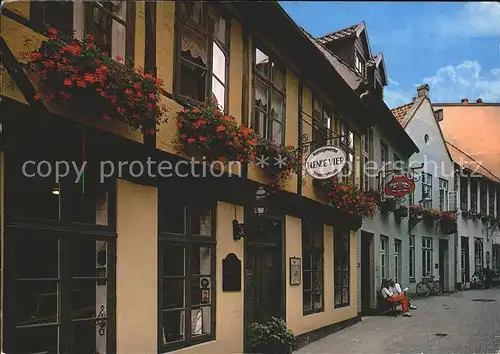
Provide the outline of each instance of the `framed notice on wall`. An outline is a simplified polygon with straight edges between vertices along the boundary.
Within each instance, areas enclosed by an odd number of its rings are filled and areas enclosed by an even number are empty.
[[[290,257],[290,285],[300,285],[301,283],[301,258],[294,257]]]

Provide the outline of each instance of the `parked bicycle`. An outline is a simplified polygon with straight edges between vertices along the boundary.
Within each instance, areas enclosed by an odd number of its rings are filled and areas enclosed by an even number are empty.
[[[431,277],[426,277],[422,278],[422,281],[417,284],[416,287],[416,293],[420,296],[424,297],[428,297],[431,293],[437,295],[438,295],[442,293],[442,286],[440,282],[436,280],[434,280],[436,276],[429,276]]]

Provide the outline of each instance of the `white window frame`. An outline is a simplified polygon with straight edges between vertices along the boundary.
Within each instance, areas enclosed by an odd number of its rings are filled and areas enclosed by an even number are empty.
[[[430,237],[422,237],[422,277],[429,277],[432,275],[433,267],[433,239]]]
[[[381,277],[382,279],[386,279],[388,278],[388,274],[389,268],[387,263],[388,245],[389,238],[386,236],[381,235],[380,238],[380,261]]]
[[[425,173],[422,173],[422,205],[423,207],[428,209],[432,208],[433,200],[433,189],[432,191],[433,185],[432,187],[433,178],[432,174],[427,173],[423,172]],[[425,196],[427,190],[428,190],[429,198],[430,200],[426,201]]]
[[[445,212],[449,210],[448,206],[449,196],[448,184],[448,180],[443,179],[439,177],[439,205],[441,212]]]
[[[409,279],[411,280],[415,280],[415,259],[416,255],[415,248],[415,236],[413,235],[409,235]]]
[[[400,283],[402,276],[401,272],[402,270],[402,251],[401,253],[402,245],[402,241],[399,239],[395,239],[394,242],[394,256],[395,272],[394,274],[395,282]]]

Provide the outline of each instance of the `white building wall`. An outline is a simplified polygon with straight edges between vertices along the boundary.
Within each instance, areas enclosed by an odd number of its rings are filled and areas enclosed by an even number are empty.
[[[388,278],[396,279],[395,268],[394,246],[396,238],[401,241],[401,279],[398,280],[403,287],[409,285],[409,267],[408,269],[409,260],[408,217],[399,220],[393,213],[384,214],[378,210],[373,219],[364,219],[362,228],[358,233],[362,238],[361,231],[373,234],[373,240],[370,251],[371,265],[371,296],[370,303],[372,308],[376,307],[377,292],[380,288],[382,278],[381,269],[380,254],[381,244],[380,240],[382,235],[388,237],[388,243],[389,247],[386,251],[386,256],[388,260]],[[372,150],[372,159],[379,167],[381,162],[381,151],[380,142],[382,138],[389,148],[389,158],[391,161],[395,152],[402,159],[404,155],[395,147],[390,145],[389,141],[383,138],[382,134],[378,128],[372,128],[373,133]],[[378,189],[378,179],[374,178],[371,181],[373,189]],[[358,300],[359,308],[361,308],[361,298],[363,291],[358,291]],[[361,274],[359,266],[358,268],[359,290],[361,287]],[[361,262],[361,250],[358,254],[358,266]],[[408,206],[407,200],[403,204]],[[408,159],[403,161],[408,164]]]
[[[449,192],[454,190],[454,165],[448,152],[429,100],[424,99],[405,129],[408,134],[419,148],[419,153],[413,155],[410,159],[410,167],[416,167],[423,164],[423,168],[415,171],[421,176],[416,185],[414,196],[414,205],[422,200],[422,173],[432,173],[432,209],[439,209],[439,178],[447,180]],[[420,221],[410,232],[415,236],[415,251],[416,255],[415,268],[415,280],[410,287],[411,291],[415,291],[415,285],[422,280],[423,273],[422,262],[422,237],[432,238],[433,253],[432,258],[432,274],[438,281],[441,267],[445,268],[444,290],[453,291],[456,283],[455,256],[456,235],[446,235],[442,234],[436,222],[430,225]],[[444,264],[439,264],[439,255],[440,239],[448,240],[447,251],[447,256]],[[429,139],[426,143],[426,134]]]

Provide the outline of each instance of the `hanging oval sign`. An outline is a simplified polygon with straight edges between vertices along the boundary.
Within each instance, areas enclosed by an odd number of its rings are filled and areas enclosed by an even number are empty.
[[[307,158],[305,166],[306,172],[315,179],[327,179],[333,177],[341,171],[346,162],[346,154],[342,149],[332,146],[324,146],[313,151]]]
[[[401,175],[400,176],[396,176],[391,179],[386,185],[384,190],[384,194],[396,197],[402,197],[413,192],[415,188],[415,182],[411,179],[405,176]]]

